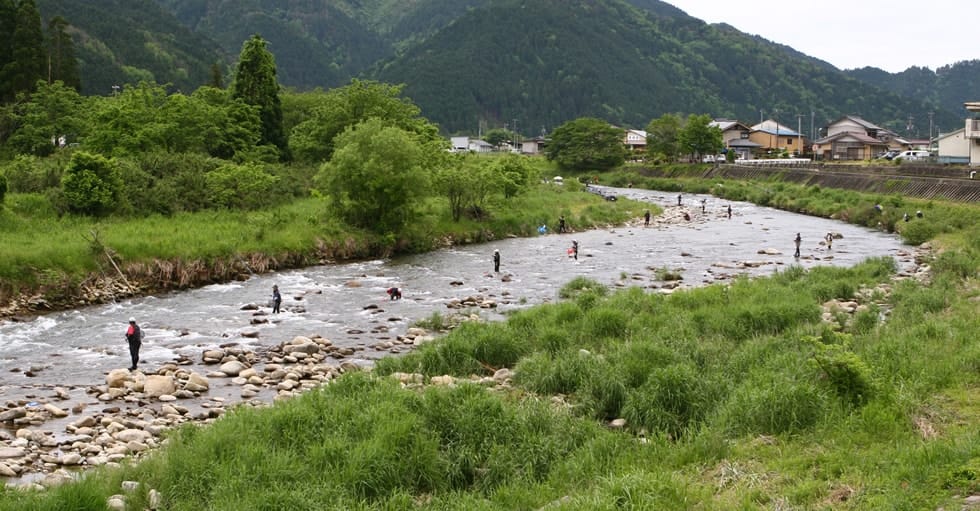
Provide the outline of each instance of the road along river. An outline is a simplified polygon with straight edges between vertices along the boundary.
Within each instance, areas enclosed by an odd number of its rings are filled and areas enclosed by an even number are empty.
[[[225,345],[258,352],[298,336],[322,336],[346,351],[342,360],[363,365],[409,347],[392,342],[416,322],[435,313],[452,314],[458,302],[471,296],[486,307],[471,309],[487,319],[500,319],[509,311],[556,300],[559,288],[579,275],[613,286],[642,286],[655,293],[724,281],[740,274],[767,275],[793,264],[851,266],[871,256],[894,256],[904,272],[914,268],[913,251],[891,235],[839,222],[700,195],[683,195],[679,207],[677,195],[640,189],[606,189],[602,191],[663,206],[666,212],[645,228],[642,216],[625,227],[509,239],[391,259],[336,264],[253,276],[249,280],[49,314],[23,321],[0,321],[0,401],[7,409],[42,406],[50,401],[65,410],[104,407],[91,388],[105,383],[106,373],[130,365],[124,334],[128,317],[135,317],[145,331],[140,368],[146,374],[180,358],[189,370],[209,375],[215,367],[202,364],[202,352]],[[197,398],[197,403],[220,396],[230,402],[243,400],[230,383],[223,385],[211,378],[211,390]],[[679,270],[683,277],[679,284],[657,281],[655,269]],[[282,313],[270,314],[272,286],[277,284],[283,295]],[[44,429],[61,431],[76,418],[71,415],[43,423]],[[389,302],[385,290],[399,286],[404,298]],[[821,242],[828,232],[840,233],[830,250]],[[492,251],[501,252],[500,273],[493,273]],[[801,235],[801,258],[793,258],[795,234]],[[574,239],[580,245],[577,261],[567,253]],[[6,443],[15,427],[0,432],[0,449]],[[276,394],[273,388],[259,395],[269,400]],[[195,406],[195,399],[180,400],[182,406]],[[139,401],[114,405],[138,407]]]

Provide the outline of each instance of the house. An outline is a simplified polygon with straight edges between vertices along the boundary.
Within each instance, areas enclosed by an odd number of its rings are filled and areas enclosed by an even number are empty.
[[[521,154],[538,154],[542,153],[546,144],[546,139],[543,137],[534,137],[534,138],[523,140],[521,143]]]
[[[965,137],[966,128],[962,128],[946,134],[941,134],[937,137],[938,145],[938,162],[946,164],[968,164],[970,161],[970,140]]]
[[[760,145],[756,152],[770,153],[785,150],[792,154],[802,154],[803,144],[803,138],[800,133],[776,122],[775,120],[769,119],[751,127],[748,139],[752,142]]]
[[[723,143],[726,148],[737,153],[737,159],[751,159],[753,154],[758,151],[761,145],[749,139],[751,128],[744,124],[736,120],[722,119],[716,119],[709,123],[709,127],[716,127],[721,130]]]
[[[902,151],[907,150],[930,150],[930,140],[926,139],[914,139],[897,136],[888,140],[888,146],[890,150]]]
[[[491,152],[495,149],[491,144],[479,139],[475,139],[465,136],[455,136],[451,138],[451,152],[469,152],[486,153]]]
[[[647,132],[640,130],[636,130],[626,129],[623,138],[623,142],[631,154],[636,153],[644,153],[647,149]]]
[[[852,160],[860,160],[871,159],[888,148],[887,143],[860,131],[849,132],[841,131],[817,140],[813,142],[813,157],[827,161]]]
[[[868,136],[886,142],[899,135],[885,128],[876,125],[859,117],[851,115],[846,115],[832,122],[825,129],[827,138],[837,134],[845,132],[850,133],[863,133]]]
[[[966,119],[965,123],[964,136],[968,141],[969,149],[969,164],[972,166],[980,166],[980,101],[976,102],[968,102],[964,104],[965,108],[969,111],[974,113],[974,118],[970,119]]]

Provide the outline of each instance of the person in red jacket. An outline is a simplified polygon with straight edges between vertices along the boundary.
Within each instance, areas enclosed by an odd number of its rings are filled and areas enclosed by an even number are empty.
[[[136,322],[135,318],[131,317],[129,320],[129,324],[125,336],[128,343],[132,364],[130,370],[136,370],[139,359],[139,352],[144,334]]]

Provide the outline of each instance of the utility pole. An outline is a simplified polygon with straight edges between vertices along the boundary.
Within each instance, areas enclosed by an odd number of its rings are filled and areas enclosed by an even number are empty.
[[[798,149],[797,147],[798,156],[802,156],[803,150],[802,144],[801,125],[803,114],[797,114],[798,120],[798,128],[797,132],[798,138]]]
[[[928,112],[929,122],[929,137],[928,135],[930,149],[931,149],[933,136],[933,118],[934,114],[932,110]]]

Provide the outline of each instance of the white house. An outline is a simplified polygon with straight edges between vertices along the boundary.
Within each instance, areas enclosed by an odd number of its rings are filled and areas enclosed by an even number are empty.
[[[941,134],[937,137],[938,145],[938,161],[941,163],[970,163],[970,140],[965,137],[965,128],[960,129],[949,133]]]
[[[629,129],[625,130],[624,143],[630,151],[643,151],[646,149],[647,141],[647,132],[643,130]]]
[[[973,166],[980,166],[980,101],[975,102],[968,102],[964,104],[965,108],[969,111],[975,113],[975,118],[971,119],[966,119],[965,124],[964,137],[968,140],[969,152],[969,163]]]
[[[485,153],[492,152],[494,149],[492,145],[480,139],[475,139],[465,136],[455,136],[451,138],[451,152],[470,152]]]

